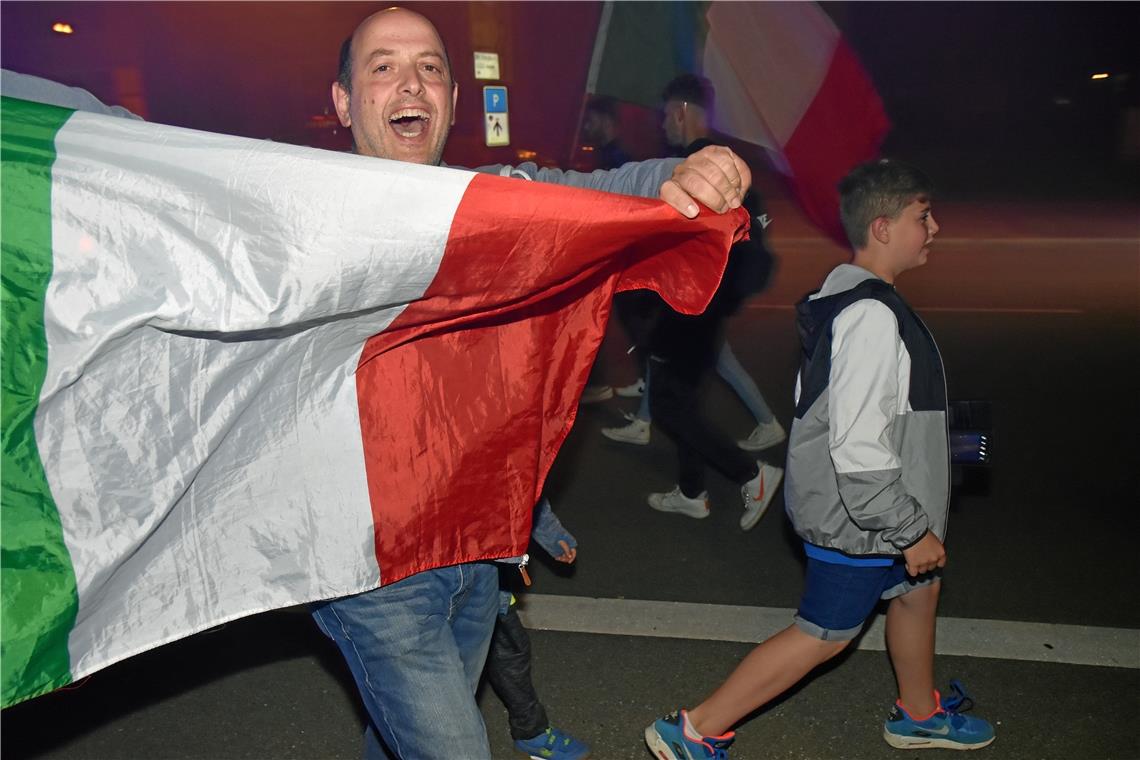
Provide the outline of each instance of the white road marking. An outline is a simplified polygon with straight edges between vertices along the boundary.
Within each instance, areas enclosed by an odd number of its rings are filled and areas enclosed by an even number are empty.
[[[937,306],[915,306],[916,311],[923,313],[978,313],[1001,314],[1052,315],[1081,315],[1085,313],[1083,309],[1067,308],[1043,308],[987,307],[959,307]],[[745,309],[754,310],[794,310],[795,306],[788,304],[768,304],[752,303],[746,305]]]
[[[1011,237],[970,238],[964,237],[938,237],[935,242],[936,246],[945,244],[956,245],[1062,245],[1066,246],[1099,244],[1114,245],[1140,245],[1140,237]],[[841,250],[848,250],[829,238],[815,237],[773,237],[768,241],[776,248],[785,243],[800,245],[806,244],[823,245]]]
[[[527,628],[568,632],[758,643],[791,624],[795,610],[788,608],[761,607],[529,594],[521,597],[519,612]],[[1011,621],[939,617],[937,632],[938,654],[1011,660],[1140,669],[1140,630]],[[859,650],[884,651],[884,616],[875,616],[858,643]]]

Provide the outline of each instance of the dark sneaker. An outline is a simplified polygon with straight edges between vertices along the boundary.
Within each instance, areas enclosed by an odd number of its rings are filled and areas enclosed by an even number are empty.
[[[582,760],[589,756],[590,747],[583,742],[555,727],[551,726],[544,732],[530,739],[515,741],[515,749],[535,760]]]
[[[936,709],[932,715],[922,720],[914,720],[897,701],[884,726],[884,740],[893,747],[902,749],[946,748],[960,750],[970,750],[982,748],[992,743],[995,737],[993,728],[986,720],[962,714],[974,705],[960,682],[951,680],[951,688],[954,693],[943,702],[941,695],[935,691]]]
[[[736,737],[732,731],[721,736],[713,737],[700,736],[696,734],[688,720],[686,711],[679,710],[657,720],[645,729],[645,741],[654,756],[660,760],[728,760],[728,748]]]

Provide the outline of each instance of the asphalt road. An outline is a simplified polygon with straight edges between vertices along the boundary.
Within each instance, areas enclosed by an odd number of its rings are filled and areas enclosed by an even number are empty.
[[[945,354],[951,398],[987,400],[992,405],[995,441],[992,469],[971,473],[953,501],[941,613],[939,679],[962,678],[978,701],[977,712],[995,722],[999,739],[983,753],[989,758],[1140,758],[1140,737],[1132,726],[1140,707],[1140,613],[1136,551],[1140,405],[1140,206],[1119,205],[935,204],[942,230],[927,267],[903,276],[899,287],[924,316]],[[547,486],[556,510],[581,543],[578,564],[569,572],[536,560],[531,605],[537,684],[553,720],[592,743],[596,759],[647,758],[639,733],[656,714],[702,699],[765,632],[738,621],[786,618],[801,592],[801,557],[779,501],[751,533],[740,532],[734,485],[711,476],[712,517],[701,521],[650,511],[644,495],[673,487],[674,449],[657,429],[646,448],[605,441],[598,432],[636,404],[625,400],[583,408]],[[2,712],[4,758],[358,758],[362,718],[343,664],[299,609],[244,620],[143,655],[98,673],[82,684]],[[733,758],[886,758],[894,755],[878,735],[894,693],[889,664],[867,635],[865,643],[739,727]],[[774,285],[732,323],[730,339],[739,358],[757,379],[781,421],[790,420],[796,351],[791,304],[845,256],[841,249],[816,236],[788,206],[776,202],[772,240],[782,262]],[[713,381],[706,394],[709,414],[741,437],[752,427],[745,411],[722,384]],[[480,696],[496,758],[511,756],[503,710],[488,689]],[[595,599],[611,610],[601,622],[566,611]],[[644,609],[665,609],[647,632]],[[463,748],[449,748],[440,755],[463,759]],[[765,453],[778,461],[783,447]]]

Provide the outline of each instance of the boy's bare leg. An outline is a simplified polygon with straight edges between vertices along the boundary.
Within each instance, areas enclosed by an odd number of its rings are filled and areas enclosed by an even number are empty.
[[[889,604],[886,621],[887,648],[895,673],[901,702],[911,716],[922,718],[933,712],[936,707],[933,694],[934,690],[933,662],[935,646],[935,627],[937,603],[940,589],[940,580],[893,599]]]
[[[799,681],[814,668],[842,651],[849,641],[824,641],[811,636],[792,625],[760,644],[749,653],[722,684],[701,705],[688,711],[689,720],[694,729],[705,736],[716,736],[722,734],[743,717],[785,691]]]

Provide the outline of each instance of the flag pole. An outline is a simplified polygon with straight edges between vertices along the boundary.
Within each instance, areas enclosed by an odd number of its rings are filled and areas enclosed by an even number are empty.
[[[587,77],[586,87],[581,102],[576,122],[569,159],[567,165],[573,168],[575,164],[580,142],[581,130],[587,103],[596,90],[597,81],[613,11],[613,0],[607,0],[603,4]]]

